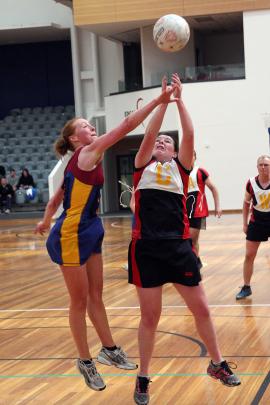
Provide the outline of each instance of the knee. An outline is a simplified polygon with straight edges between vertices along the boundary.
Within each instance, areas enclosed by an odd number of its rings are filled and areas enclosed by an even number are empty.
[[[148,329],[155,330],[157,327],[160,317],[160,312],[152,311],[151,312],[143,313],[142,314],[141,318],[141,322],[144,327]]]
[[[245,261],[250,262],[254,262],[256,256],[256,252],[251,252],[247,251],[245,257]]]
[[[201,303],[201,304],[196,306],[196,308],[193,312],[195,318],[198,318],[202,320],[204,319],[205,320],[210,318],[210,311],[208,305],[204,304],[206,303]]]
[[[88,297],[88,302],[91,306],[94,305],[99,305],[103,303],[102,292],[102,290],[98,290],[100,289],[97,290],[93,292],[89,292]]]
[[[70,305],[70,309],[75,310],[79,312],[86,312],[87,304],[87,296],[83,297],[81,297],[71,298]]]

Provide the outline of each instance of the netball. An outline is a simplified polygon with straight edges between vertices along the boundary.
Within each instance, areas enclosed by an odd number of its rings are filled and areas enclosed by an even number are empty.
[[[155,24],[153,30],[153,37],[158,47],[162,50],[166,52],[176,52],[181,50],[185,47],[188,42],[190,35],[190,31],[189,26],[186,20],[182,17],[175,14],[169,14],[160,18]]]

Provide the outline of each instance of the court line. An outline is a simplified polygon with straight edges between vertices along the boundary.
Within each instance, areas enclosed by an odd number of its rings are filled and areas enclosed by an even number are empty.
[[[266,304],[209,304],[208,306],[211,308],[236,308],[253,307],[258,308],[263,307],[261,308],[266,308],[270,307],[270,304],[264,303]],[[33,308],[31,309],[2,309],[1,308],[0,313],[11,312],[42,312],[49,311],[47,312],[54,311],[67,311],[70,309],[68,308]],[[120,306],[116,307],[106,307],[106,310],[119,310],[136,309],[140,309],[140,307],[138,306]],[[162,306],[162,309],[170,309],[187,308],[187,306],[185,305],[169,305],[167,306]]]
[[[0,379],[19,378],[50,378],[77,377],[81,377],[81,374],[20,374],[16,375],[0,375]],[[205,376],[209,377],[207,373],[149,373],[150,377],[196,377]],[[101,376],[106,377],[136,377],[138,373],[123,373],[119,374],[115,373],[100,373]],[[267,374],[259,371],[255,373],[236,373],[240,376],[254,377],[263,376]]]
[[[270,371],[269,371],[260,387],[255,397],[251,403],[251,405],[258,405],[270,383]]]
[[[68,318],[68,314],[66,315],[61,315],[51,316],[47,315],[43,316],[38,316],[16,317],[8,316],[6,317],[0,317],[0,321],[3,320],[20,320],[41,319],[59,319]],[[270,315],[250,315],[242,314],[244,315],[218,314],[219,315],[212,314],[213,317],[224,318],[248,318],[265,319],[269,319]],[[166,317],[180,317],[184,318],[185,317],[189,317],[193,318],[193,313],[188,313],[190,314],[161,314],[161,316]],[[136,313],[132,314],[109,314],[110,317],[137,317],[141,315],[137,313]]]
[[[44,248],[43,246],[33,247],[28,247],[22,246],[24,247],[12,247],[4,248],[0,248],[0,252],[5,252],[9,253],[11,251],[17,251],[15,250],[22,251],[33,251],[33,252],[37,250],[43,250]]]
[[[25,362],[41,361],[44,362],[53,360],[58,361],[65,361],[72,360],[74,361],[78,358],[64,357],[41,357],[37,358],[27,357],[29,358],[23,357],[16,357],[12,358],[0,358],[0,362],[8,362],[13,361],[20,362],[24,361]],[[167,359],[174,360],[191,359],[189,360],[202,359],[211,359],[209,354],[202,357],[200,353],[199,355],[187,355],[155,356],[155,354],[152,358],[153,360],[156,359],[162,360]],[[229,358],[236,359],[234,358],[241,359],[266,359],[270,358],[270,355],[227,355],[227,354],[223,357]],[[139,356],[133,356],[129,355],[129,359],[139,359]],[[93,357],[94,361],[98,357]]]

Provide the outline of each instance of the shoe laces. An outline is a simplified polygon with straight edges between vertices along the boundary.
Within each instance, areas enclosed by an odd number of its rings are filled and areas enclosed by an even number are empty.
[[[115,358],[117,358],[126,362],[127,360],[127,354],[123,351],[121,347],[117,347],[117,349],[116,349],[112,352],[115,356]]]
[[[147,393],[149,388],[149,383],[153,382],[149,379],[151,378],[137,376],[137,391],[140,393]]]
[[[99,377],[99,375],[96,368],[94,363],[93,362],[90,364],[86,364],[83,362],[82,362],[86,370],[89,375],[95,377]]]
[[[237,364],[233,362],[229,362],[225,361],[221,363],[221,367],[230,375],[234,374],[233,373],[231,369],[237,369]]]

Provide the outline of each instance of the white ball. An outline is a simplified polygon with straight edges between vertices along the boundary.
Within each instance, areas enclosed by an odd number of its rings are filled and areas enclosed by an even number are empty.
[[[175,14],[169,14],[161,17],[155,24],[153,30],[153,36],[154,40],[159,48],[164,51],[169,52],[174,52],[179,51],[184,48],[188,41],[190,36],[190,31],[189,26],[186,20],[182,17]]]

